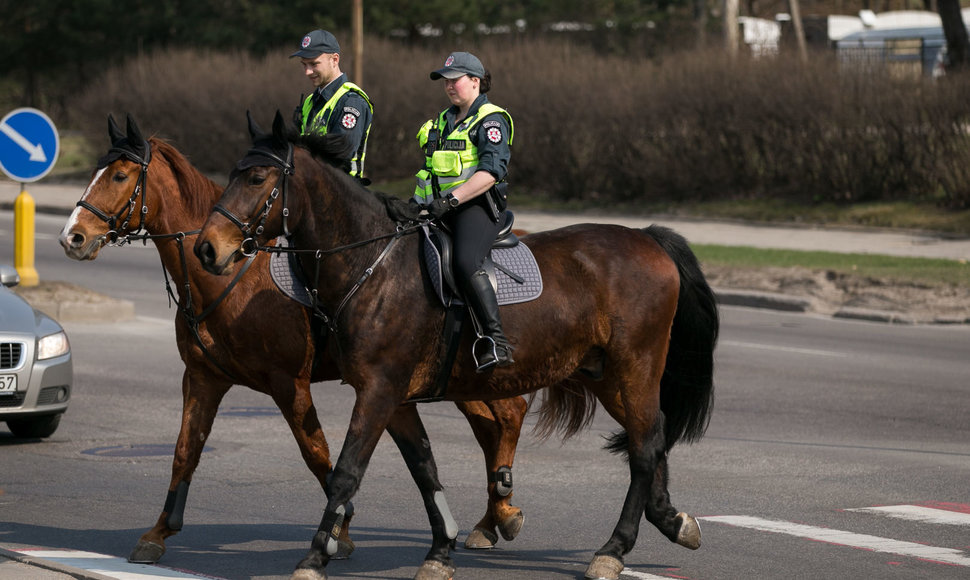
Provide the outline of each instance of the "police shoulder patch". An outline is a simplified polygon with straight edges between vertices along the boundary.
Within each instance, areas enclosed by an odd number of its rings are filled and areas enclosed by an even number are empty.
[[[341,125],[346,129],[353,129],[357,124],[358,117],[351,113],[345,113],[341,119]]]
[[[486,130],[486,138],[492,143],[498,143],[502,141],[502,130],[498,127],[491,127]]]

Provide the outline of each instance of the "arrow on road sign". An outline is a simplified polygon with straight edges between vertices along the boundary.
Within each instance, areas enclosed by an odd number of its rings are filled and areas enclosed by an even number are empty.
[[[30,154],[30,161],[41,162],[46,162],[47,158],[41,144],[33,144],[5,122],[0,124],[0,131],[8,137],[15,143]]]

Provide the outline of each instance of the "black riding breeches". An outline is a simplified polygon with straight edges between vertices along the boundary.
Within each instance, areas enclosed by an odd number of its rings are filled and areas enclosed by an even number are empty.
[[[457,279],[461,284],[465,284],[475,272],[481,269],[484,261],[500,229],[500,223],[493,221],[487,210],[482,205],[473,201],[462,205],[457,208],[451,217],[454,246],[453,266]]]

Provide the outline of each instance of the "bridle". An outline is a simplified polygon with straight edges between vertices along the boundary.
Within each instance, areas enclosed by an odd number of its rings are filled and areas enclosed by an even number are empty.
[[[231,221],[240,231],[244,237],[240,245],[239,251],[245,256],[250,257],[255,256],[259,248],[255,238],[263,233],[265,224],[274,203],[281,193],[283,206],[282,213],[282,227],[284,236],[289,237],[290,233],[287,221],[289,210],[287,206],[287,193],[288,177],[294,174],[293,161],[293,144],[288,142],[285,159],[268,150],[259,148],[253,148],[248,151],[245,159],[255,155],[269,158],[270,162],[269,166],[276,167],[280,172],[277,181],[272,190],[262,203],[262,210],[256,215],[259,205],[251,212],[252,218],[248,221],[244,221],[218,202],[214,207],[213,212],[219,213]]]
[[[107,240],[106,245],[123,245],[131,235],[142,233],[144,227],[145,219],[148,209],[146,202],[146,182],[149,165],[151,161],[151,146],[145,141],[146,156],[142,157],[127,147],[113,147],[108,151],[109,156],[123,157],[141,166],[140,174],[127,204],[122,207],[113,217],[109,215],[100,209],[83,199],[79,200],[76,205],[89,211],[108,225],[109,230],[104,236]],[[139,193],[141,197],[141,207],[139,213],[139,220],[137,228],[119,241],[119,231],[127,230],[132,217],[136,212],[136,203]]]

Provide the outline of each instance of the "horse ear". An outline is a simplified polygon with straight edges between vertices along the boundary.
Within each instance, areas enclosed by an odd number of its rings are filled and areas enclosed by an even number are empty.
[[[127,116],[127,134],[129,146],[140,154],[141,158],[147,158],[150,150],[150,147],[145,139],[136,123],[129,113]]]
[[[251,111],[247,110],[246,114],[248,123],[248,129],[252,140],[254,140],[259,136],[264,134],[262,130],[255,121],[252,116]]]
[[[277,109],[273,124],[273,134],[275,139],[280,142],[285,142],[288,140],[286,123],[280,111]]]
[[[110,113],[108,116],[108,128],[109,138],[113,146],[119,141],[125,138],[125,136],[120,129]]]

